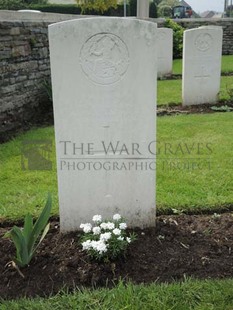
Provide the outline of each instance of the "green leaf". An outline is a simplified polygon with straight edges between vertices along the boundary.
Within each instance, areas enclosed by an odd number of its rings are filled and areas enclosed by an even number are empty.
[[[17,253],[16,259],[20,262],[22,267],[26,266],[29,262],[29,258],[27,246],[25,239],[20,228],[14,226],[11,231],[11,236],[14,243],[16,247]]]
[[[50,226],[50,224],[49,222],[46,226],[40,239],[39,244],[41,243],[47,234],[49,230]]]
[[[46,204],[42,212],[36,222],[34,226],[32,231],[32,235],[29,241],[28,247],[29,249],[29,253],[32,252],[35,245],[35,243],[40,234],[47,224],[50,216],[52,206],[52,202],[51,195],[49,192]]]
[[[36,249],[45,237],[48,232],[50,225],[48,222],[51,210],[52,204],[51,196],[49,193],[46,204],[41,214],[33,227],[33,219],[31,214],[26,214],[24,221],[24,225],[23,229],[18,228],[20,227],[15,226],[8,232],[5,235],[5,237],[10,237],[13,241],[15,245],[16,249],[16,257],[14,260],[18,266],[23,267],[29,264],[34,254]],[[39,241],[37,240],[42,232],[42,235]],[[35,246],[36,241],[39,243]]]
[[[27,214],[25,217],[24,222],[23,235],[25,239],[27,246],[28,244],[32,233],[33,225],[33,221],[32,216],[31,214]]]
[[[10,238],[11,236],[11,231],[7,231],[3,236],[2,238]]]
[[[40,244],[43,240],[47,234],[49,230],[50,226],[50,223],[48,223],[45,228],[39,242],[38,243],[33,252],[34,253]]]

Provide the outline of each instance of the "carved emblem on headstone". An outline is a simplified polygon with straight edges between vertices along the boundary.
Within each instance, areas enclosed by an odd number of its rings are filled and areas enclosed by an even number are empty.
[[[81,49],[80,60],[81,65],[84,72],[92,81],[99,84],[108,85],[116,82],[121,79],[126,72],[129,64],[129,55],[127,47],[125,43],[117,36],[113,34],[109,33],[100,33],[93,36],[86,41]]]
[[[213,39],[211,35],[207,33],[203,33],[199,35],[198,35],[195,41],[195,46],[196,46],[198,50],[203,51],[203,52],[208,50],[212,47],[213,43]]]

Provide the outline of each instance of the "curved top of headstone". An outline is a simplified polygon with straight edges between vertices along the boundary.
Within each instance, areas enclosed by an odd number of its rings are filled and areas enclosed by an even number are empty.
[[[149,46],[153,44],[156,36],[157,24],[151,22],[128,18],[110,17],[95,17],[79,20],[73,20],[56,23],[49,26],[50,42],[59,40],[65,42],[68,37],[70,41],[79,40],[81,49],[75,51],[79,56],[79,62],[84,73],[89,80],[100,85],[109,85],[117,82],[122,79],[127,71],[130,61],[129,45],[129,40],[137,41],[140,37],[144,39],[145,44]]]
[[[220,26],[215,26],[210,25],[206,26],[201,26],[197,28],[189,29],[185,30],[185,34],[186,33],[194,32],[202,30],[205,31],[205,30],[208,31],[222,31],[222,27]]]
[[[156,29],[158,24],[150,21],[137,19],[136,18],[120,17],[109,17],[97,16],[95,17],[89,17],[81,19],[76,19],[63,21],[49,25],[49,29],[54,29],[80,23],[92,24],[96,24],[97,23],[98,25],[103,24],[103,27],[108,27],[108,25],[113,24],[125,25],[134,23],[136,27],[136,25],[144,25],[151,28],[150,30]]]

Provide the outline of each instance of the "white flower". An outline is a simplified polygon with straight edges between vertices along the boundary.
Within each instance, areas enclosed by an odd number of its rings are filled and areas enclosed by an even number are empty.
[[[112,230],[115,228],[115,224],[111,222],[107,222],[106,225],[107,225],[107,229]]]
[[[116,220],[117,221],[121,219],[121,215],[119,214],[114,214],[113,216],[113,220]]]
[[[96,226],[92,228],[93,234],[96,235],[100,234],[101,232],[101,228],[98,226]]]
[[[117,240],[122,241],[124,240],[124,237],[120,236],[117,238]]]
[[[100,235],[100,240],[104,241],[108,241],[111,237],[111,233],[109,232],[107,232]]]
[[[80,227],[81,228],[83,229],[84,233],[89,233],[91,231],[92,227],[93,226],[89,223],[85,223],[87,224],[81,224]]]
[[[101,223],[100,226],[102,229],[108,229],[107,224],[108,223],[103,222],[105,223]]]
[[[104,222],[100,224],[100,227],[105,230],[109,229],[107,230],[113,230],[115,228],[115,224],[111,222],[106,222],[108,223]]]
[[[101,222],[102,220],[102,216],[100,215],[94,215],[92,221],[95,222]]]
[[[92,246],[92,241],[90,240],[88,240],[82,243],[83,249],[84,250],[89,250]]]
[[[101,254],[107,251],[107,246],[104,241],[100,240],[98,241],[92,241],[92,248]]]
[[[116,227],[113,231],[114,234],[116,235],[120,235],[121,234],[121,230],[117,228]]]
[[[120,229],[125,230],[127,228],[127,224],[125,223],[120,223],[119,226]]]
[[[127,237],[126,240],[128,243],[131,243],[131,238]]]

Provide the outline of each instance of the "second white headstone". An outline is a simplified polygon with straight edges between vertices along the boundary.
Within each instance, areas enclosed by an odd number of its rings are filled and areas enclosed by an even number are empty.
[[[160,77],[167,76],[172,74],[173,56],[173,30],[169,28],[158,28],[158,77]]]
[[[207,103],[214,103],[217,101],[220,88],[221,62],[222,50],[222,40],[223,32],[221,27],[215,26],[208,26],[195,29],[187,30],[184,33],[183,62],[183,74],[182,89],[183,105],[191,105]]]

